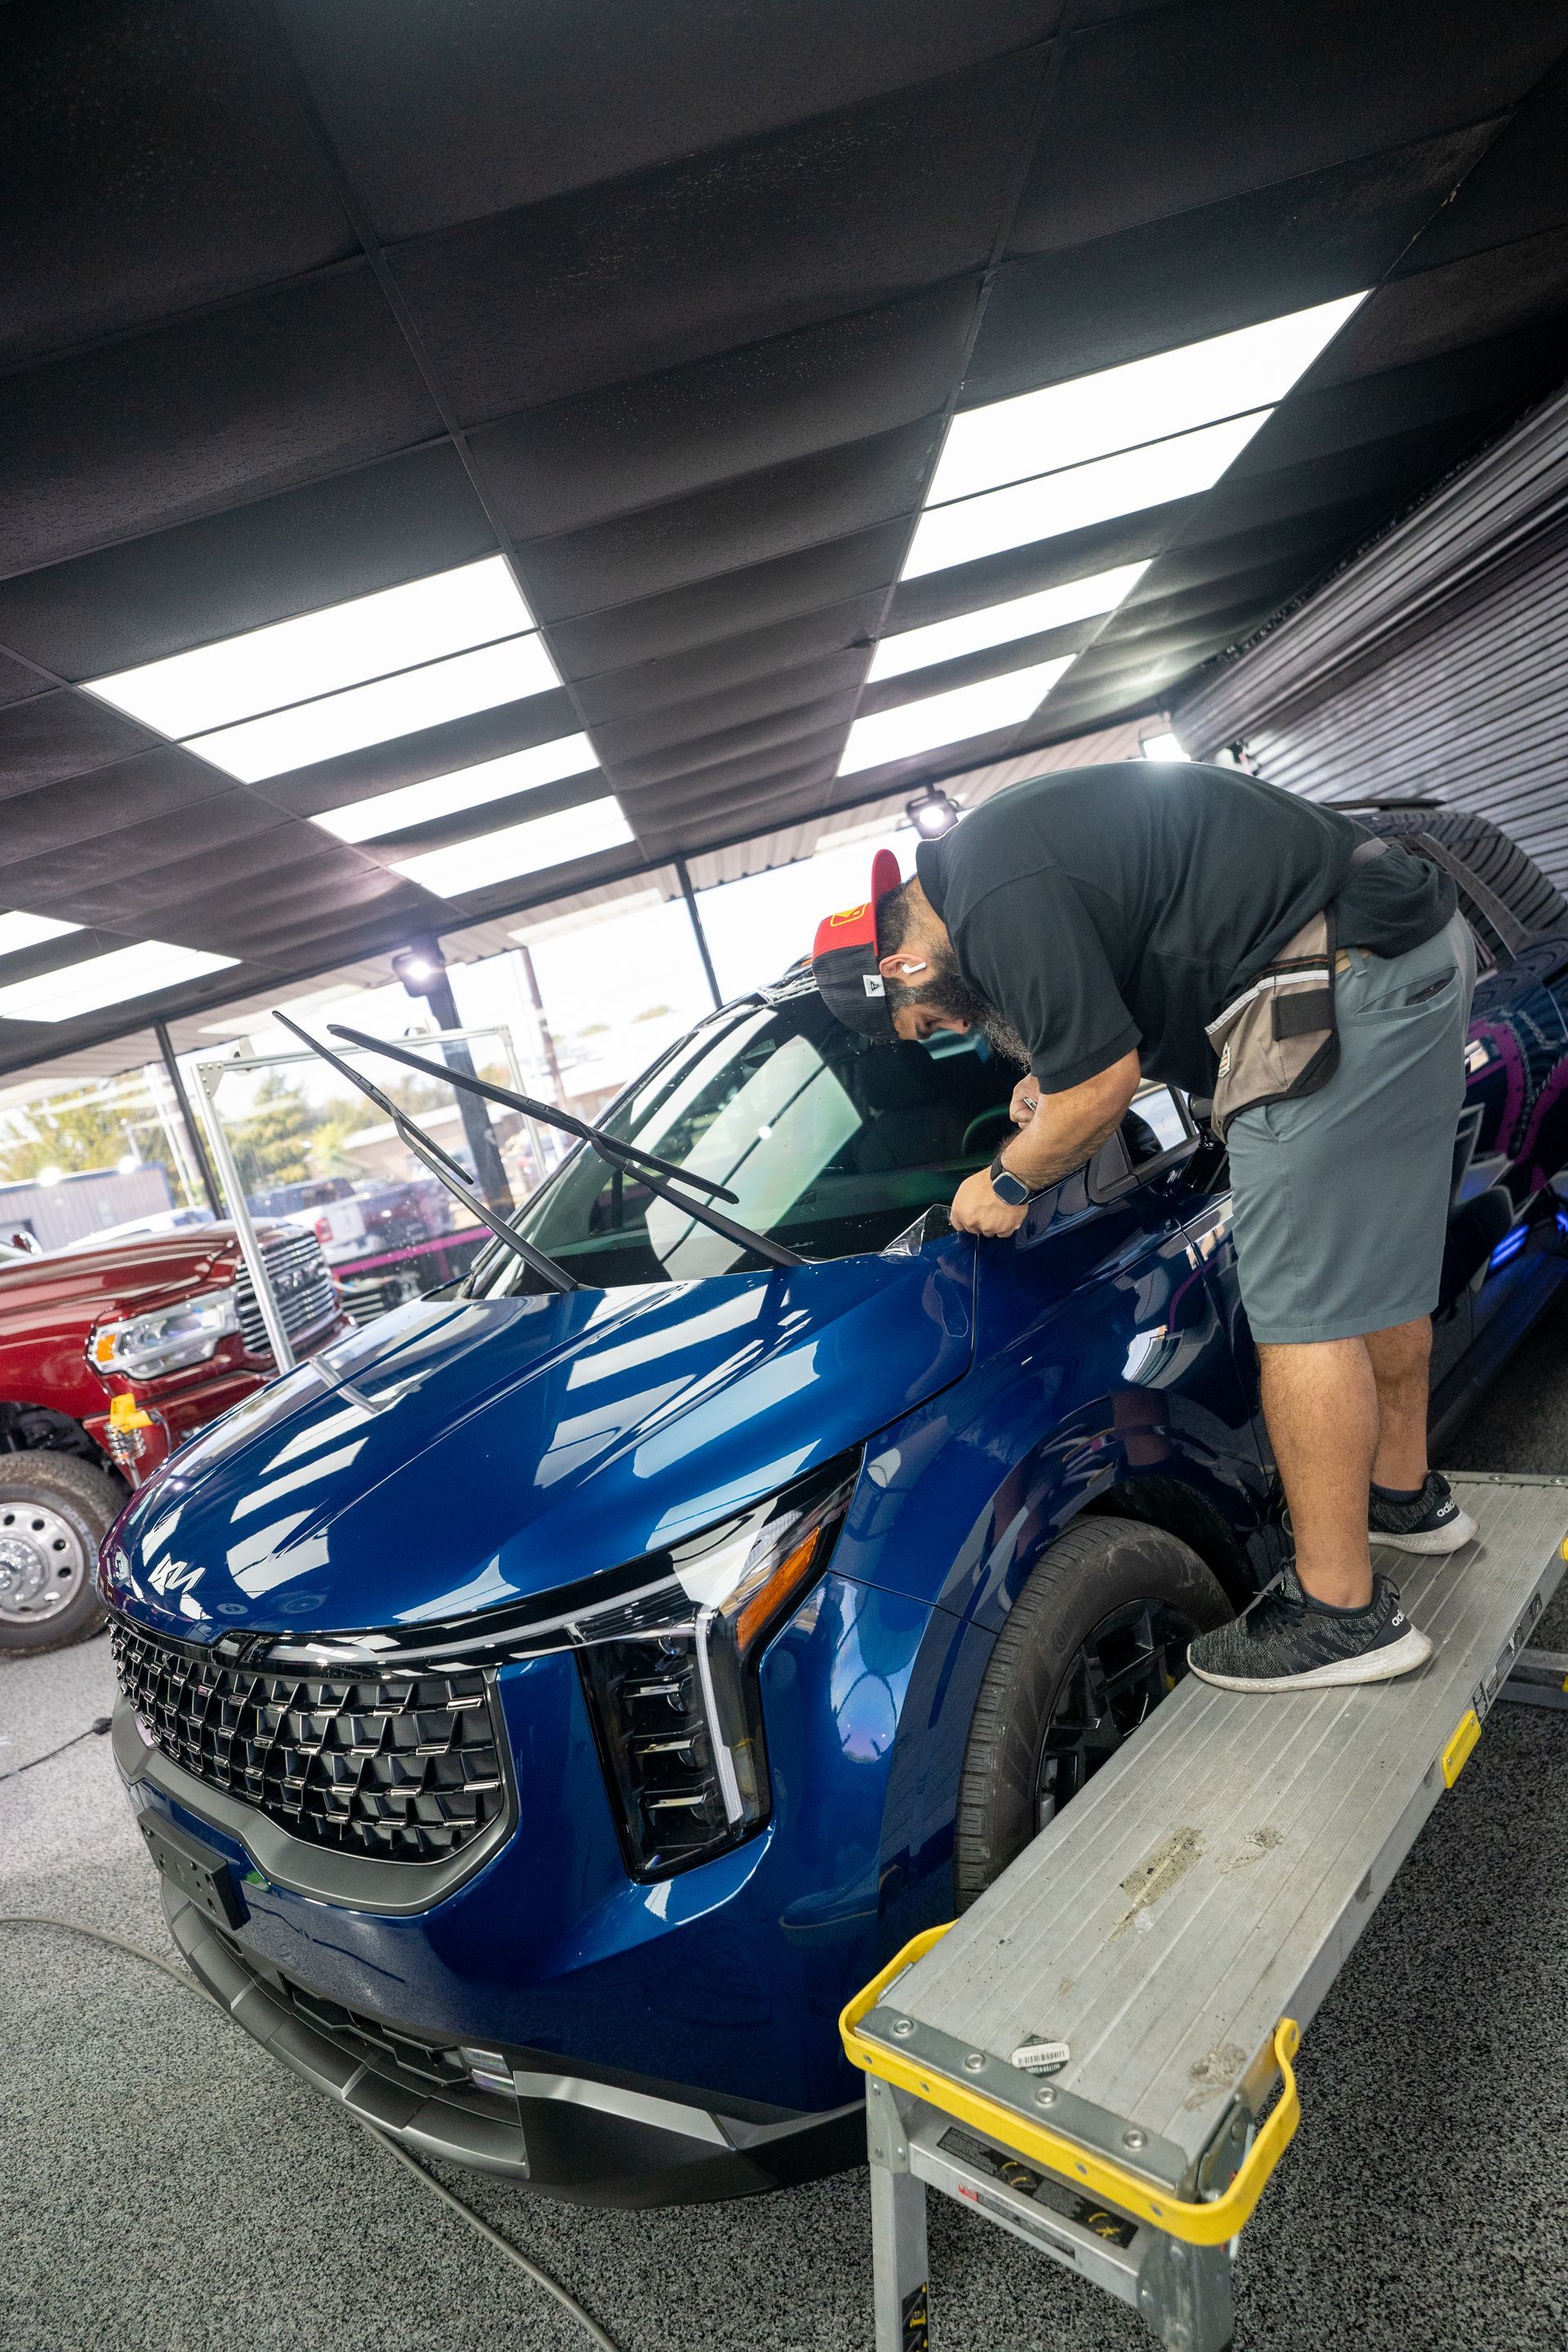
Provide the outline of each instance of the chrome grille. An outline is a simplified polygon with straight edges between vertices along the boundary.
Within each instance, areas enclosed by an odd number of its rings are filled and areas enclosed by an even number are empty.
[[[271,1238],[261,1245],[285,1331],[291,1341],[334,1318],[340,1310],[331,1276],[316,1235],[302,1233],[297,1235]],[[236,1276],[236,1305],[240,1331],[247,1348],[253,1353],[270,1356],[271,1351],[261,1310],[247,1267],[242,1261]]]
[[[119,1683],[140,1721],[163,1756],[209,1786],[254,1807],[297,1836],[344,1852],[398,1862],[437,1860],[467,1847],[504,1811],[506,1792],[489,1679],[483,1671],[316,1675],[221,1664],[208,1648],[162,1640],[112,1619],[111,1643]]]

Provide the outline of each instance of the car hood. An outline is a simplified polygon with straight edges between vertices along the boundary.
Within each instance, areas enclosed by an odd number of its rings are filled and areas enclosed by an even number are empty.
[[[801,1470],[858,1442],[962,1375],[973,1343],[973,1246],[954,1238],[911,1257],[860,1257],[776,1274],[492,1301],[413,1301],[261,1392],[185,1447],[133,1500],[105,1552],[104,1591],[113,1604],[170,1633],[208,1640],[226,1631],[356,1632],[450,1618],[532,1595],[618,1565],[762,1496]]]

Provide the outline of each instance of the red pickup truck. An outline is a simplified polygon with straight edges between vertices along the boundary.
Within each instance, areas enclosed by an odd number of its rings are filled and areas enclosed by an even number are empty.
[[[0,1245],[0,1653],[52,1649],[85,1637],[102,1621],[91,1577],[100,1542],[131,1493],[183,1440],[258,1389],[275,1370],[260,1312],[233,1226],[217,1223],[41,1256]],[[269,1224],[259,1234],[289,1343],[300,1355],[312,1353],[349,1328],[317,1236],[294,1225]]]

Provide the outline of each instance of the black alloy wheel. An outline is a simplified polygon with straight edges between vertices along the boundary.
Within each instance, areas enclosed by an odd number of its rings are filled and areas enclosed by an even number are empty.
[[[954,1894],[957,1909],[965,1909],[1147,1718],[1184,1673],[1186,1646],[1194,1636],[1227,1620],[1233,1609],[1216,1577],[1193,1549],[1160,1527],[1098,1514],[1077,1520],[1038,1560],[997,1638],[977,1695],[960,1783],[954,1832]]]
[[[1042,1740],[1035,1775],[1035,1823],[1041,1830],[1145,1719],[1187,1671],[1185,1649],[1202,1629],[1188,1612],[1164,1601],[1138,1599],[1109,1613],[1089,1633],[1065,1671]]]

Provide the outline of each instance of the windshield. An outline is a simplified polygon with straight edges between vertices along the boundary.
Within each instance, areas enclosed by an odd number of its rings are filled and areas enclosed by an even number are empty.
[[[931,1205],[948,1202],[963,1176],[989,1161],[1010,1129],[1006,1109],[1018,1070],[992,1053],[981,1036],[941,1034],[928,1045],[866,1041],[837,1023],[814,989],[774,1004],[752,999],[717,1013],[657,1064],[602,1122],[607,1134],[727,1185],[736,1196],[732,1217],[815,1262],[882,1249]],[[754,1270],[763,1261],[585,1150],[579,1151],[518,1216],[519,1230],[585,1286],[597,1288]],[[491,1297],[534,1284],[509,1252],[496,1248],[475,1267],[470,1290]]]

